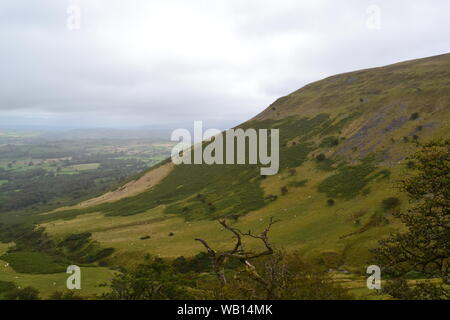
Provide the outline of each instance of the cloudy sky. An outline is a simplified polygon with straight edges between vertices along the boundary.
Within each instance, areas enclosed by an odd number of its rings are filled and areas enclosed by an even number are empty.
[[[154,125],[201,120],[226,124],[237,124],[255,115],[276,99],[311,82],[337,73],[384,65],[410,59],[450,52],[449,0],[379,0],[312,1],[290,0],[181,0],[2,0],[0,4],[0,126],[17,126],[116,127]]]

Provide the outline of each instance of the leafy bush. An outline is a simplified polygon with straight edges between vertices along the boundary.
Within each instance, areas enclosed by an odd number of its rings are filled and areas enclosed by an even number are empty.
[[[400,204],[400,199],[395,197],[390,197],[383,200],[382,201],[382,207],[384,211],[388,211],[393,209],[399,206]]]
[[[265,200],[269,201],[270,202],[276,201],[278,198],[278,196],[276,195],[271,195],[273,194],[269,195],[266,197],[265,196]]]
[[[87,232],[84,233],[76,234],[69,235],[58,244],[59,247],[65,247],[70,251],[74,251],[79,249],[88,243],[91,236],[91,233]]]
[[[366,185],[374,177],[368,177],[374,170],[375,172],[376,167],[372,159],[365,159],[360,165],[352,166],[344,165],[339,167],[336,173],[330,176],[321,182],[318,187],[318,191],[325,194],[329,197],[335,197],[349,199],[356,197]]]
[[[77,295],[77,293],[72,290],[68,291],[56,291],[51,294],[49,298],[51,300],[84,300],[85,298],[79,295]]]
[[[411,114],[410,119],[411,120],[417,120],[419,117],[419,113],[417,112],[415,112]]]
[[[335,164],[335,161],[329,158],[323,158],[319,159],[316,160],[318,160],[316,163],[316,167],[320,170],[329,172],[330,171],[334,171],[335,169],[336,168],[332,166]]]
[[[17,288],[11,291],[10,291],[5,295],[8,300],[40,300],[39,294],[38,290],[30,286],[28,286],[22,289]]]
[[[17,288],[16,284],[12,282],[0,280],[0,300],[2,300],[6,298],[6,295]]]
[[[409,161],[406,163],[406,167],[409,169],[411,169],[415,167],[415,162],[413,161]]]
[[[195,286],[190,277],[176,272],[170,264],[161,259],[156,258],[147,263],[139,265],[136,269],[119,274],[114,277],[111,282],[111,292],[103,295],[102,299],[115,300],[177,300],[192,299],[193,297],[189,292],[188,285]]]
[[[329,137],[324,138],[321,142],[319,146],[319,147],[324,148],[331,148],[337,146],[339,143],[339,138],[333,136],[329,136]]]
[[[202,252],[191,258],[186,258],[182,256],[177,258],[172,261],[172,265],[175,270],[180,273],[187,273],[191,272],[198,273],[207,272],[211,271],[212,266],[211,265],[211,261],[207,254]]]
[[[302,143],[288,148],[282,151],[282,155],[280,158],[280,169],[290,168],[294,168],[299,166],[304,163],[307,159],[308,154],[312,151],[312,144],[306,143]]]
[[[383,170],[378,171],[375,175],[374,177],[389,178],[391,175],[391,171],[387,169],[383,169]]]
[[[103,248],[105,249],[100,249],[89,254],[83,259],[85,261],[83,262],[91,263],[102,259],[107,257],[111,255],[115,250],[114,248]]]
[[[320,162],[320,161],[324,161],[326,158],[326,156],[322,153],[316,156],[316,160]]]

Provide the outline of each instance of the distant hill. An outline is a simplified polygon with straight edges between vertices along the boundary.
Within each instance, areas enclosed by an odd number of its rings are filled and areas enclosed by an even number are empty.
[[[48,140],[87,140],[110,139],[148,139],[158,141],[169,141],[171,129],[124,129],[102,128],[85,128],[83,129],[76,129],[53,132],[45,132],[39,137]]]
[[[153,183],[126,184],[117,192],[91,202],[95,205],[61,210],[40,216],[35,220],[45,226],[50,234],[58,236],[71,232],[92,232],[94,238],[104,245],[117,248],[116,261],[141,257],[143,253],[153,253],[165,256],[191,255],[201,250],[194,238],[201,235],[219,247],[228,241],[228,237],[213,220],[228,216],[239,228],[259,230],[272,215],[282,221],[273,227],[273,243],[291,249],[298,249],[338,267],[358,268],[368,259],[368,249],[386,234],[401,227],[391,215],[392,211],[408,207],[407,200],[395,189],[395,181],[408,172],[412,165],[406,158],[417,148],[416,143],[450,136],[450,54],[404,62],[384,67],[341,74],[312,83],[276,101],[261,113],[239,127],[246,128],[280,128],[280,171],[276,176],[260,177],[258,165],[186,165],[172,166],[167,160],[152,170],[164,170],[164,177]],[[390,197],[399,198],[400,206],[386,207],[381,201]],[[153,177],[152,171],[135,178]],[[152,239],[141,242],[140,237],[149,235]],[[128,195],[126,188],[130,185],[134,187]]]
[[[33,130],[19,129],[14,130],[12,129],[0,128],[0,143],[14,143],[26,141],[27,142],[33,142],[81,140],[100,140],[104,139],[111,140],[132,140],[163,141],[169,141],[172,130],[169,126],[166,128],[152,128],[130,129],[100,128],[59,129],[52,129],[42,128],[39,130],[31,131]]]

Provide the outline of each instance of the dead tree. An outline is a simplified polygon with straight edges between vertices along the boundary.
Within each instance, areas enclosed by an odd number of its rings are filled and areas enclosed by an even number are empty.
[[[273,247],[268,238],[268,234],[273,224],[279,221],[271,218],[267,227],[259,235],[255,235],[250,231],[243,233],[238,229],[228,225],[225,220],[219,220],[219,223],[227,230],[233,233],[236,240],[234,247],[230,250],[222,252],[215,251],[204,239],[198,238],[194,240],[201,242],[206,249],[211,260],[214,271],[218,277],[222,287],[226,285],[227,281],[225,273],[225,263],[227,259],[235,259],[241,262],[245,266],[246,270],[252,278],[261,284],[266,290],[268,299],[275,297],[275,289],[273,283],[260,276],[255,267],[249,260],[265,256],[272,255],[274,251]],[[248,237],[261,240],[264,244],[265,250],[258,252],[254,252],[245,250],[243,245],[242,238],[244,237]]]

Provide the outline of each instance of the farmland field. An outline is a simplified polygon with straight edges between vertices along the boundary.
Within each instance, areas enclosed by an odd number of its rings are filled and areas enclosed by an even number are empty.
[[[65,204],[70,205],[93,195],[108,191],[132,176],[148,168],[168,156],[171,144],[166,142],[139,140],[98,140],[92,139],[83,141],[77,140],[43,140],[33,136],[15,134],[9,135],[3,134],[4,144],[0,143],[0,213],[11,212],[19,212],[28,210],[34,212],[47,211]]]

